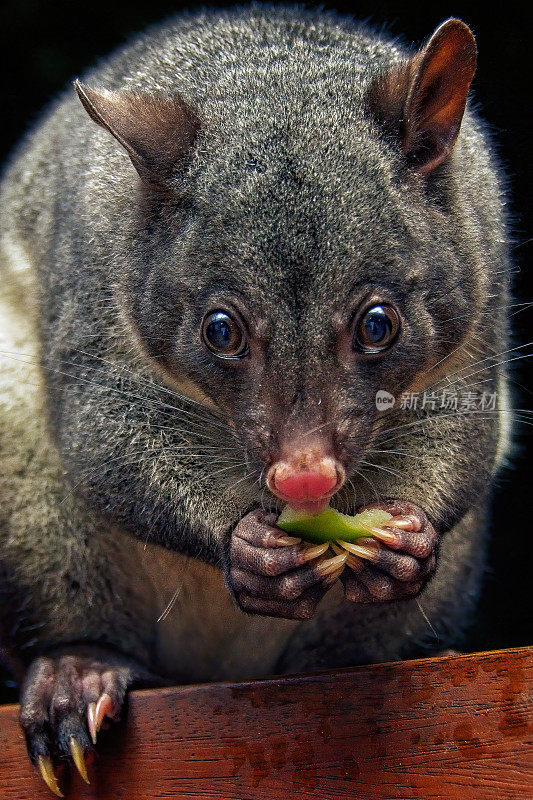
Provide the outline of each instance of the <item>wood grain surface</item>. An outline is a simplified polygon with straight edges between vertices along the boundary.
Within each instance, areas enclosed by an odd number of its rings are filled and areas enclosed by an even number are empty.
[[[365,800],[509,800],[533,798],[533,647],[463,656],[451,656],[238,684],[216,684],[132,692],[125,721],[100,734],[98,754],[89,768],[91,786],[86,786],[78,776],[61,771],[62,789],[69,798],[109,800],[156,800],[174,798],[193,800],[329,800],[335,798]],[[0,800],[51,800],[52,796],[28,762],[17,718],[17,705],[0,708]]]

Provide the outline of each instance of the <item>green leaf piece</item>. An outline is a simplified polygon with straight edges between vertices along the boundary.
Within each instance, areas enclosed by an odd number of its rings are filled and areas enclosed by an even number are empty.
[[[378,528],[392,519],[392,514],[380,509],[369,509],[353,516],[347,515],[329,507],[320,513],[313,515],[294,510],[287,505],[278,518],[276,526],[288,533],[295,534],[309,542],[322,543],[340,540],[352,543],[363,537],[373,537],[370,528]]]

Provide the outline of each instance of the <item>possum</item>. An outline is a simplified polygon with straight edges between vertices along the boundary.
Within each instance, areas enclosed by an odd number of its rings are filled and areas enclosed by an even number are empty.
[[[6,165],[0,185],[0,268],[2,279],[0,345],[0,652],[21,685],[21,720],[31,759],[55,794],[61,793],[54,766],[66,761],[87,778],[85,760],[104,721],[118,719],[129,686],[241,679],[413,657],[451,646],[472,617],[485,563],[485,543],[491,486],[507,451],[510,434],[507,373],[498,356],[508,347],[509,248],[502,174],[483,123],[466,105],[476,65],[476,41],[466,23],[447,19],[416,52],[346,17],[292,6],[254,5],[178,15],[138,36],[71,85],[35,124]],[[283,506],[315,514],[329,505],[346,514],[377,507],[393,515],[378,541],[349,555],[280,531],[275,522]]]

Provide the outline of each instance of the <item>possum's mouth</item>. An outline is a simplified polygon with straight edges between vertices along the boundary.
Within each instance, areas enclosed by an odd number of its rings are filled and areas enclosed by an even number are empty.
[[[266,477],[267,486],[274,496],[288,504],[292,509],[312,514],[318,514],[326,508],[330,500],[343,485],[345,480],[345,471],[341,464],[335,459],[318,452],[314,449],[306,449],[291,453],[288,458],[276,461],[270,468]]]
[[[280,493],[276,493],[276,497],[288,504],[292,509],[310,514],[319,514],[327,507],[331,498],[336,493],[333,492],[317,500],[308,499],[306,500],[295,500],[288,496],[284,496]]]

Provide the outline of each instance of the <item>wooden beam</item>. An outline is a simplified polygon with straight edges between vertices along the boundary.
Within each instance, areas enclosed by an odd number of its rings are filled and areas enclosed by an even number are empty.
[[[63,789],[69,798],[109,800],[158,800],[172,798],[183,800],[397,800],[522,800],[533,797],[533,648],[419,660],[237,684],[216,684],[132,692],[126,721],[101,734],[96,759],[89,769],[91,785],[86,787],[77,775],[61,775]],[[30,766],[17,720],[18,706],[0,708],[0,799],[5,800],[51,800],[52,796]]]

